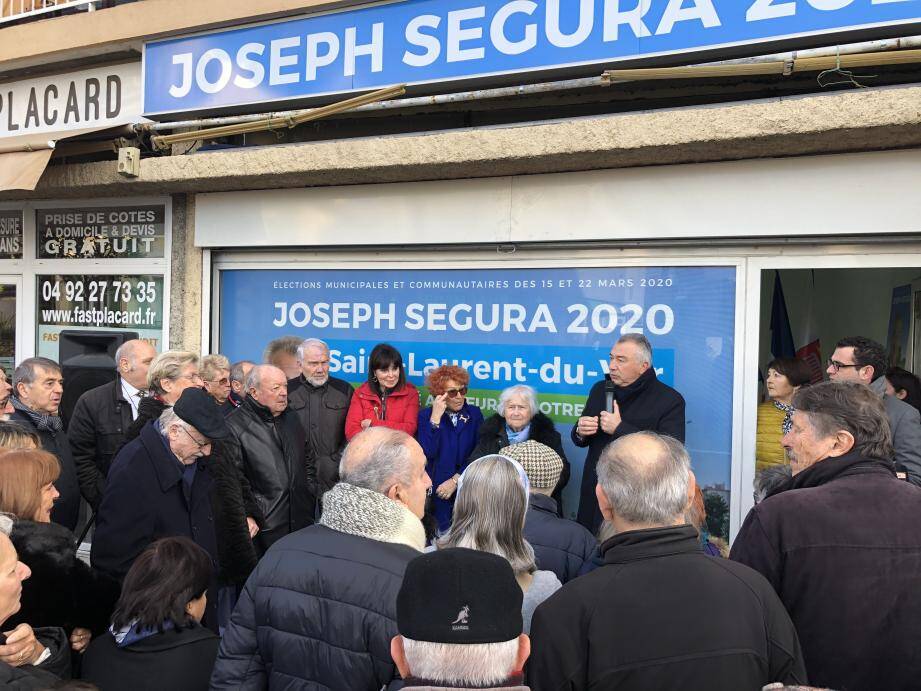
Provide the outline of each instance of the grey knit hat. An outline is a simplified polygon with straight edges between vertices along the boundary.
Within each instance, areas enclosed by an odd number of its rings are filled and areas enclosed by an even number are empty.
[[[559,455],[552,448],[533,440],[529,440],[524,442],[507,446],[501,449],[499,453],[518,461],[524,469],[532,487],[543,489],[553,489],[559,481],[564,465]]]

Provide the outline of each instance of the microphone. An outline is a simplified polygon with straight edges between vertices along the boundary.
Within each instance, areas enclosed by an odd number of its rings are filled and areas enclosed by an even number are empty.
[[[605,384],[606,408],[607,412],[613,412],[614,395],[616,386],[613,381],[608,378],[605,380]]]

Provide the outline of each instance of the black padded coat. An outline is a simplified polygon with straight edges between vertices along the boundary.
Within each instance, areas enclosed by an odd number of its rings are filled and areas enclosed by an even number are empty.
[[[245,586],[223,638],[211,682],[211,691],[239,691],[271,689],[306,690],[378,691],[399,676],[390,655],[390,640],[396,633],[396,599],[407,563],[420,553],[405,545],[387,543],[315,525],[279,540],[263,558]]]

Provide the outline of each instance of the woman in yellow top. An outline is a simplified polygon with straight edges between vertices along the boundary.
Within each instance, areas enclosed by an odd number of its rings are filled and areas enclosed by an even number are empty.
[[[771,361],[767,367],[766,387],[770,400],[759,405],[757,420],[756,455],[756,472],[770,465],[787,463],[787,459],[781,441],[792,425],[791,418],[793,412],[792,399],[801,386],[808,384],[811,379],[810,369],[804,361],[794,358],[778,358]]]

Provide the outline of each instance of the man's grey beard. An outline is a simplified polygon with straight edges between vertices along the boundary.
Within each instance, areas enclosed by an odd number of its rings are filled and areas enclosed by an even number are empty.
[[[323,386],[327,382],[329,378],[329,374],[328,373],[319,377],[310,377],[305,375],[306,381],[313,386],[318,387]]]

